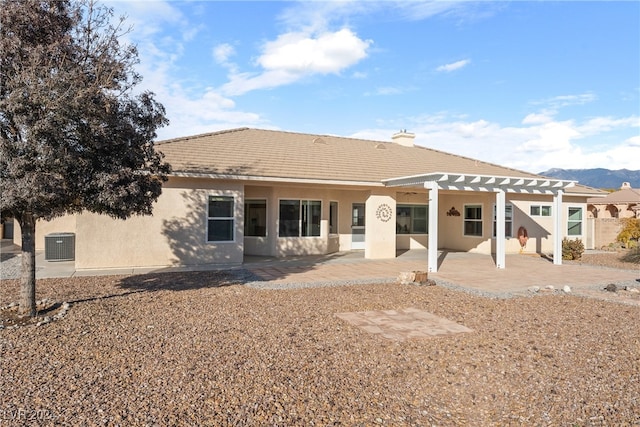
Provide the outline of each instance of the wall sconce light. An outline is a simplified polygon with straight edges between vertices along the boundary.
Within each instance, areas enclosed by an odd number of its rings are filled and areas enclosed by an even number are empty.
[[[446,215],[449,216],[460,216],[460,212],[455,209],[456,208],[452,206],[450,210],[446,212]]]

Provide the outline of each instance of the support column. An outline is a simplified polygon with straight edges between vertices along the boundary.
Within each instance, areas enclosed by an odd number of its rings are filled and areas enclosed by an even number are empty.
[[[372,194],[367,198],[365,208],[366,215],[365,226],[365,258],[370,259],[387,259],[396,257],[396,202],[394,197],[390,195],[378,194]]]
[[[554,213],[553,224],[553,240],[554,238],[553,247],[553,263],[556,265],[562,265],[562,242],[564,235],[562,226],[564,213],[562,208],[563,206],[562,201],[563,191],[559,190],[554,196],[553,201],[553,209]]]
[[[497,190],[496,195],[496,267],[500,269],[505,269],[505,192],[502,190]]]
[[[428,197],[429,204],[428,211],[428,272],[437,273],[438,265],[438,218],[439,214],[438,203],[439,195],[437,182],[430,181],[424,183],[425,188],[429,190]]]

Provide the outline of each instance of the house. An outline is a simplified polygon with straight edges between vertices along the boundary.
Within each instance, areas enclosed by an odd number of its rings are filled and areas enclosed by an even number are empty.
[[[473,159],[414,145],[414,134],[403,131],[393,135],[390,142],[247,128],[241,128],[163,141],[156,145],[174,169],[150,217],[134,217],[124,221],[90,213],[69,216],[38,224],[36,246],[43,250],[48,232],[75,232],[75,261],[77,269],[182,265],[241,264],[245,255],[286,257],[292,255],[327,254],[339,251],[363,250],[366,258],[394,258],[398,251],[427,247],[429,271],[437,271],[437,249],[495,254],[497,268],[505,268],[505,253],[553,253],[555,263],[561,264],[561,242],[563,237],[589,239],[584,223],[588,198],[604,194],[600,191],[569,181],[549,178]]]
[[[623,182],[619,190],[609,193],[604,197],[593,197],[587,199],[587,206],[588,222],[593,223],[594,247],[602,247],[616,241],[617,236],[623,227],[623,219],[628,218],[640,218],[640,189],[635,189],[627,182]]]

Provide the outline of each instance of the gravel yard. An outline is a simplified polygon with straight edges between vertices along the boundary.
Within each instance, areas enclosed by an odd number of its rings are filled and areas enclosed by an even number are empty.
[[[66,317],[44,325],[0,329],[0,425],[169,425],[256,426],[363,425],[419,426],[430,425],[590,425],[597,426],[640,425],[640,307],[559,293],[507,299],[490,299],[437,286],[425,287],[391,284],[346,286],[266,291],[236,284],[234,277],[218,271],[137,276],[84,277],[38,280],[38,299],[72,303]],[[363,331],[336,317],[336,313],[409,308],[424,310],[471,328],[473,332],[434,338],[393,341]],[[18,281],[0,281],[0,306],[18,299]]]

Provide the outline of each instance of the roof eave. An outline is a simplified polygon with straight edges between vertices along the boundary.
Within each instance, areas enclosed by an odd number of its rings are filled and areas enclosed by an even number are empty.
[[[435,183],[440,189],[470,191],[497,191],[501,190],[507,192],[538,194],[553,194],[559,191],[574,187],[578,181],[554,179],[532,175],[528,177],[471,174],[443,172],[436,172],[426,174],[414,175],[389,179],[381,181],[388,187],[409,186],[424,186],[428,183]]]
[[[284,183],[307,184],[341,185],[344,186],[358,186],[381,187],[385,186],[382,182],[362,181],[334,180],[326,179],[296,178],[283,177],[261,176],[248,175],[226,174],[203,173],[189,172],[175,172],[170,175],[172,176],[186,178],[200,178],[224,180],[253,181],[251,182],[273,182]]]

